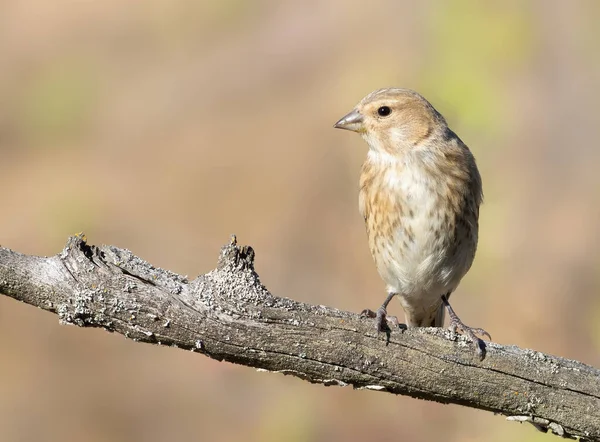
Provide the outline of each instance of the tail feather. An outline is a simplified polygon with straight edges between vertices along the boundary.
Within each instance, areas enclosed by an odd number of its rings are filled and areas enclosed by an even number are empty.
[[[409,328],[412,327],[444,327],[444,323],[446,311],[446,307],[441,301],[436,311],[428,309],[414,308],[410,305],[402,305],[405,313],[406,324]],[[445,295],[448,299],[449,294]]]
[[[441,303],[434,318],[432,322],[429,326],[434,327],[443,327],[444,325],[445,314],[446,310],[444,305],[442,304]]]

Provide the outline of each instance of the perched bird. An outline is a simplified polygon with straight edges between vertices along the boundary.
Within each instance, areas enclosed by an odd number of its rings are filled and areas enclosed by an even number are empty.
[[[474,157],[468,148],[448,126],[443,116],[421,95],[411,90],[398,88],[387,88],[374,91],[361,100],[355,108],[336,123],[333,127],[358,132],[370,147],[360,175],[359,209],[365,221],[370,250],[380,275],[387,286],[388,296],[376,313],[369,310],[362,312],[376,319],[377,329],[389,333],[388,321],[397,324],[397,319],[387,316],[387,306],[393,297],[397,296],[404,310],[408,327],[443,327],[445,307],[450,317],[452,329],[461,331],[472,339],[481,358],[485,355],[485,344],[475,335],[490,335],[484,330],[466,326],[457,316],[447,300],[472,265],[477,247],[479,207],[483,198],[481,178]]]

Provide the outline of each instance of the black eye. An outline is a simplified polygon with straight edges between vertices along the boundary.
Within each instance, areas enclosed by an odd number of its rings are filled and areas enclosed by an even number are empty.
[[[383,117],[387,116],[391,114],[391,110],[390,107],[386,106],[380,106],[377,111],[378,115]]]

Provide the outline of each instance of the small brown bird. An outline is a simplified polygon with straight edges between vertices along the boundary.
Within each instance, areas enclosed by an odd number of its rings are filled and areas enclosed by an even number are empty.
[[[479,207],[483,197],[481,179],[474,157],[468,148],[448,126],[443,116],[423,97],[412,90],[396,88],[375,90],[368,95],[348,114],[335,123],[334,127],[358,132],[370,146],[360,177],[359,209],[365,221],[370,250],[379,273],[387,286],[388,295],[376,314],[369,309],[362,312],[376,318],[377,330],[389,332],[388,321],[398,325],[394,317],[387,317],[387,307],[391,299],[397,295],[405,312],[407,327],[443,327],[445,307],[450,315],[452,329],[461,331],[472,339],[481,358],[485,356],[485,344],[475,335],[490,335],[484,330],[466,326],[457,316],[448,302],[448,298],[471,267],[477,247]]]

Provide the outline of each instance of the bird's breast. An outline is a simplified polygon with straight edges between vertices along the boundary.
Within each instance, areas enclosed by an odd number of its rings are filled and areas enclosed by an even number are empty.
[[[363,166],[360,183],[359,206],[366,225],[370,249],[380,274],[390,289],[407,294],[421,292],[441,286],[457,283],[471,264],[473,252],[469,250],[474,248],[467,239],[472,233],[467,232],[470,223],[463,222],[462,205],[456,203],[451,191],[462,192],[455,183],[448,183],[448,177],[438,176],[415,164],[409,165],[399,162],[395,164],[379,164],[367,161]],[[457,245],[459,240],[464,243],[460,251]]]

